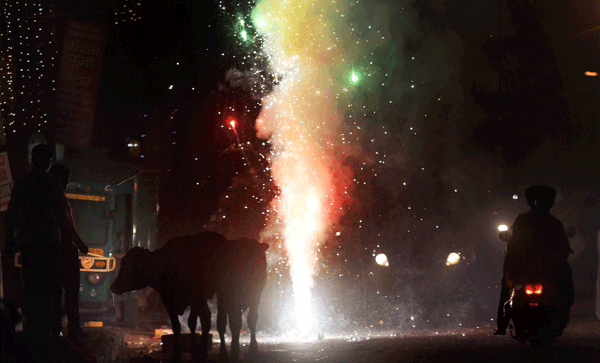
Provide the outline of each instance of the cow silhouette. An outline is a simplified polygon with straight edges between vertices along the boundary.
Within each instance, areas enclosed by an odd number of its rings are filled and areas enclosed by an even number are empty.
[[[247,238],[242,238],[228,243],[219,247],[218,259],[213,262],[217,264],[212,271],[216,274],[214,279],[218,310],[217,321],[217,327],[221,341],[220,352],[221,358],[226,358],[227,354],[225,343],[225,332],[228,317],[232,336],[231,347],[231,355],[233,360],[237,360],[239,356],[239,338],[242,322],[242,312],[249,308],[247,323],[251,333],[251,340],[248,353],[252,356],[258,355],[258,346],[256,338],[256,326],[258,318],[258,311],[262,292],[266,283],[267,273],[266,251],[270,245]]]
[[[188,321],[190,331],[195,332],[197,317],[200,316],[202,331],[201,342],[199,348],[194,334],[190,334],[192,353],[195,357],[207,357],[208,336],[211,323],[210,319],[211,315],[207,300],[214,295],[214,273],[208,271],[209,267],[216,266],[216,252],[222,246],[228,242],[225,237],[215,232],[204,232],[200,234],[183,237],[176,237],[169,240],[165,246],[153,252],[141,247],[132,247],[121,260],[121,264],[117,277],[110,287],[112,292],[119,295],[129,291],[137,290],[149,286],[155,289],[159,294],[170,319],[174,335],[174,347],[171,362],[178,362],[181,358],[180,334],[181,328],[178,316],[183,314],[187,307],[191,307],[191,311]]]
[[[139,247],[131,248],[122,259],[120,269],[117,277],[111,286],[111,291],[117,294],[140,289],[149,286],[155,289],[159,294],[170,318],[174,335],[174,348],[171,362],[178,362],[181,358],[180,334],[181,328],[177,316],[182,315],[187,306],[191,307],[188,322],[191,333],[195,332],[197,318],[200,317],[202,332],[201,341],[199,347],[194,334],[190,334],[192,354],[195,359],[207,357],[208,334],[211,327],[211,314],[207,301],[217,294],[218,313],[217,318],[217,326],[221,341],[220,352],[222,358],[226,358],[225,331],[228,316],[232,334],[231,353],[233,359],[237,360],[239,356],[239,339],[243,310],[249,308],[248,325],[251,331],[250,355],[258,355],[258,347],[256,339],[256,325],[261,294],[266,282],[266,250],[269,245],[246,238],[229,242],[221,235],[215,232],[204,232],[197,235],[173,238],[162,248],[153,252]]]

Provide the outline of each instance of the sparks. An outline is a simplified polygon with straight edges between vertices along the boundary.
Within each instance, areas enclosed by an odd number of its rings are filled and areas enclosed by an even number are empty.
[[[342,118],[336,99],[336,92],[332,90],[323,73],[327,70],[324,64],[328,59],[322,56],[323,49],[330,48],[326,39],[313,40],[308,23],[316,19],[306,20],[303,16],[313,5],[295,2],[291,4],[265,0],[255,7],[252,16],[264,40],[263,50],[269,54],[271,68],[282,80],[263,101],[264,106],[259,117],[261,122],[256,125],[259,137],[270,137],[274,155],[271,160],[271,175],[281,191],[273,209],[278,211],[281,232],[288,257],[295,301],[296,324],[303,333],[308,333],[313,327],[311,287],[318,259],[317,246],[325,240],[326,231],[331,227],[333,210],[336,203],[333,178],[335,161],[330,140],[338,133],[339,122]],[[269,19],[268,27],[260,19]],[[335,182],[343,185],[343,179]]]

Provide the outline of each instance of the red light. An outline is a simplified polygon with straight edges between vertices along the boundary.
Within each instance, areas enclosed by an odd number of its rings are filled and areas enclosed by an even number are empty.
[[[236,126],[236,121],[232,119],[232,120],[229,121],[230,126],[233,128],[237,127]]]
[[[541,284],[537,284],[533,285],[531,284],[529,284],[525,286],[525,293],[528,295],[541,295],[543,290],[543,288]]]

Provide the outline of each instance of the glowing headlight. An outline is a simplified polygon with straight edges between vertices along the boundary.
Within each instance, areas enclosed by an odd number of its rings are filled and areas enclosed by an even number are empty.
[[[86,279],[90,284],[95,285],[101,282],[102,280],[102,276],[98,273],[95,272],[91,273],[87,273],[86,275]]]
[[[498,231],[503,232],[501,231],[506,231],[508,230],[508,226],[504,224],[502,224],[498,226]]]
[[[460,260],[460,255],[457,253],[453,252],[449,254],[447,258],[446,265],[448,266],[457,264]]]

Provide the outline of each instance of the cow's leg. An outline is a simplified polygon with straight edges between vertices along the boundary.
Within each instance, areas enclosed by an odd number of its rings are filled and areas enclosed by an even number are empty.
[[[225,297],[221,295],[218,295],[217,298],[218,314],[217,312],[217,328],[219,333],[220,343],[220,356],[221,360],[226,361],[228,360],[228,356],[226,346],[225,337],[227,321],[227,312],[225,302]]]
[[[258,317],[258,303],[253,303],[250,304],[249,314],[247,320],[248,324],[251,334],[251,340],[249,348],[249,352],[250,356],[254,356],[254,357],[258,356],[259,351],[258,350],[258,346],[256,336],[256,328]]]
[[[202,332],[200,349],[201,357],[206,358],[208,354],[207,352],[208,342],[209,335],[211,327],[211,312],[206,299],[204,297],[198,302],[199,306],[199,313],[200,315]]]
[[[232,336],[231,341],[231,354],[233,362],[239,360],[240,347],[239,346],[239,339],[242,322],[242,312],[239,304],[235,303],[228,309],[229,320],[231,333]]]
[[[180,338],[181,326],[176,313],[172,312],[169,314],[170,318],[173,332],[174,336],[174,347],[172,356],[171,361],[172,363],[176,363],[181,360],[182,354],[180,343]]]
[[[196,333],[196,326],[198,315],[197,308],[192,304],[190,311],[188,322],[188,326],[190,330],[190,347],[192,356],[194,360],[198,360],[198,346],[195,331]]]

